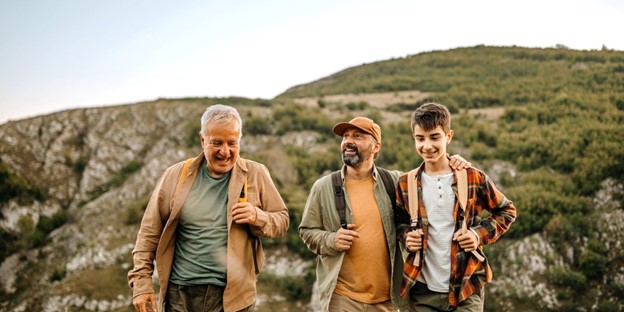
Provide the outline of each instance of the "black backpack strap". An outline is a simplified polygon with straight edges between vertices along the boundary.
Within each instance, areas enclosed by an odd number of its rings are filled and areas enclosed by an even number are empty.
[[[387,194],[390,199],[394,214],[397,225],[403,223],[409,224],[410,219],[409,215],[405,209],[397,205],[396,194],[396,187],[391,175],[388,170],[377,166],[377,169],[385,187]]]
[[[391,201],[393,208],[394,209],[396,205],[396,192],[394,183],[391,175],[389,171],[386,169],[380,167],[376,167],[380,175],[384,185],[387,193]]]
[[[342,184],[341,172],[339,171],[332,172],[331,176],[334,193],[335,199],[336,208],[340,219],[340,223],[341,227],[345,229],[347,228],[346,215],[346,202]]]

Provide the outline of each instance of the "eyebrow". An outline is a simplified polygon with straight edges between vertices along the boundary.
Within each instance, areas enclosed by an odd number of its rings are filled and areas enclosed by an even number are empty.
[[[442,136],[442,134],[440,133],[434,133],[429,135],[431,136],[429,137],[435,137]],[[414,134],[415,137],[424,137],[427,135],[419,134]]]

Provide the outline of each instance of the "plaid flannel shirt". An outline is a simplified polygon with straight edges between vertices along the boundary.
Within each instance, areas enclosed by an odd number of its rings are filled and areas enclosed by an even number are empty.
[[[479,237],[481,245],[476,249],[483,257],[482,245],[494,243],[509,227],[516,219],[516,207],[496,187],[489,177],[482,172],[474,168],[468,168],[467,172],[468,182],[468,201],[464,216],[458,204],[457,184],[456,177],[452,185],[456,198],[453,211],[455,221],[455,231],[459,230],[464,217],[466,218],[467,226],[475,231]],[[449,286],[449,304],[454,306],[485,286],[492,279],[492,271],[487,259],[482,262],[468,252],[464,252],[459,246],[458,242],[454,241],[451,248],[451,268]],[[404,264],[403,280],[400,293],[403,297],[416,282],[422,268],[427,246],[428,234],[428,223],[426,211],[422,199],[422,182],[419,175],[424,169],[424,162],[418,169],[416,176],[419,200],[418,215],[419,226],[424,231],[421,261],[419,266],[413,265],[415,254],[410,252]],[[408,210],[409,202],[407,184],[407,172],[399,177],[397,192],[397,201],[402,211],[395,214],[398,238],[404,245],[407,232],[411,230]],[[485,217],[481,214],[484,210],[490,212],[489,216]]]

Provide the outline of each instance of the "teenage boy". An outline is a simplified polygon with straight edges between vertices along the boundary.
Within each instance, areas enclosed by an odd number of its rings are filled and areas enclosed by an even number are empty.
[[[516,208],[483,172],[473,168],[455,172],[450,168],[446,148],[453,136],[450,113],[445,106],[435,103],[426,103],[416,109],[412,116],[411,125],[416,151],[424,161],[419,167],[399,177],[397,189],[397,201],[401,207],[409,212],[409,220],[406,214],[399,214],[396,220],[398,239],[410,253],[405,261],[401,293],[401,297],[409,293],[410,311],[484,311],[484,285],[492,279],[491,268],[482,251],[482,245],[494,243],[516,219]],[[462,181],[467,194],[461,190]],[[484,216],[486,210],[489,214]]]

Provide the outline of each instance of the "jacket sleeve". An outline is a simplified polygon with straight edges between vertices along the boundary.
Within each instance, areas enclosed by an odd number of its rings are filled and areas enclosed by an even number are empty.
[[[144,214],[136,240],[135,247],[132,252],[134,265],[133,269],[128,272],[128,284],[133,290],[133,297],[143,294],[150,293],[154,293],[152,277],[154,270],[154,261],[156,252],[161,235],[168,216],[171,197],[170,193],[164,187],[166,180],[171,178],[172,172],[170,167],[160,178],[151,196]]]
[[[255,223],[249,227],[253,235],[273,238],[282,236],[288,229],[290,220],[288,210],[271,177],[269,172],[265,165],[259,164],[254,169],[254,173],[257,185],[260,206],[256,207],[257,217]]]
[[[498,190],[493,182],[488,176],[480,172],[482,182],[477,189],[477,202],[475,207],[482,207],[474,212],[477,213],[484,209],[490,212],[490,216],[473,225],[472,228],[478,235],[482,245],[494,243],[503,233],[507,231],[510,226],[516,219],[516,208],[512,201],[508,200],[503,193]]]
[[[334,256],[340,254],[340,251],[335,249],[334,241],[336,233],[337,232],[326,229],[322,221],[329,218],[331,216],[323,216],[323,206],[321,196],[321,180],[317,180],[313,185],[305,205],[301,223],[299,227],[299,235],[307,246],[309,250],[318,255],[326,256]]]

